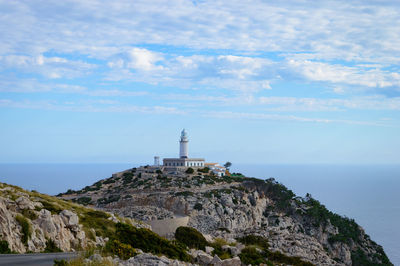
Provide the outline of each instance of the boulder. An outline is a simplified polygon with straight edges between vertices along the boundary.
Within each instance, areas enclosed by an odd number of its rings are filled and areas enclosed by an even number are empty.
[[[214,258],[210,255],[204,252],[198,252],[196,258],[196,262],[200,264],[198,265],[209,265],[213,259]]]
[[[241,266],[241,262],[240,258],[236,256],[236,257],[230,259],[226,259],[222,261],[220,265],[223,266]]]
[[[77,214],[69,210],[64,210],[58,215],[60,215],[63,221],[66,226],[73,227],[77,225],[78,225],[79,221]]]
[[[24,210],[24,209],[33,210],[35,209],[35,207],[32,201],[30,201],[27,197],[23,196],[22,196],[15,200],[16,204],[17,203],[19,209]]]
[[[214,248],[209,246],[206,246],[205,249],[206,253],[211,254],[214,250]]]
[[[222,261],[216,254],[211,261],[210,264],[215,265],[213,266],[221,265]]]

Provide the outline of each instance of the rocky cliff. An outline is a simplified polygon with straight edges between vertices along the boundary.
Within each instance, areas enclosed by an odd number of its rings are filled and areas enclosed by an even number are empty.
[[[60,197],[108,211],[123,216],[137,219],[172,228],[170,232],[164,232],[167,237],[173,237],[174,224],[179,218],[187,217],[187,225],[198,230],[210,239],[223,239],[228,243],[235,243],[238,238],[248,235],[261,236],[268,240],[270,254],[277,252],[286,256],[293,256],[317,265],[392,265],[381,247],[373,241],[355,221],[332,213],[309,195],[305,198],[297,197],[294,193],[272,179],[264,180],[248,178],[238,174],[222,177],[216,177],[205,168],[192,171],[168,171],[162,168],[140,167],[115,174],[110,178],[99,181],[78,191],[69,191]],[[240,248],[226,246],[232,256],[237,255],[241,252]]]
[[[112,232],[107,232],[108,228],[112,228],[112,225],[121,221],[130,223],[138,227],[150,227],[143,224],[137,223],[130,219],[126,219],[118,218],[111,214],[84,207],[80,205],[62,200],[33,191],[27,191],[15,186],[0,183],[0,234],[1,248],[0,253],[9,252],[19,253],[34,252],[46,252],[82,250],[88,246],[104,245],[107,240],[108,236]]]

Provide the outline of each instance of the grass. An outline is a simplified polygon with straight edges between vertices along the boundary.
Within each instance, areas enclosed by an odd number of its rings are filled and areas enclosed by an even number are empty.
[[[43,253],[49,253],[62,252],[62,250],[57,246],[56,245],[54,241],[50,239],[49,238],[46,242],[46,247],[43,251]]]
[[[186,253],[185,249],[178,245],[166,239],[161,237],[155,233],[150,230],[141,228],[136,228],[128,224],[118,223],[116,226],[116,231],[113,239],[117,240],[123,244],[127,244],[135,248],[139,248],[145,252],[149,252],[153,254],[159,255],[163,254],[172,259],[176,259],[188,262],[192,261],[192,257]]]
[[[9,247],[9,245],[7,241],[3,240],[1,240],[0,243],[0,254],[11,254],[12,252]]]
[[[176,229],[175,234],[175,239],[180,242],[184,244],[190,248],[200,249],[204,251],[206,246],[208,245],[208,242],[200,232],[193,228],[181,226]]]
[[[32,232],[31,225],[27,218],[19,214],[16,217],[16,221],[20,224],[21,228],[22,238],[21,236],[21,240],[26,246],[28,241],[31,236]]]
[[[83,212],[79,215],[80,223],[83,225],[83,229],[87,235],[90,235],[90,229],[94,229],[96,231],[96,235],[98,235],[104,237],[112,237],[115,232],[115,223],[107,219],[111,216],[110,215],[104,212],[89,209],[89,210]]]

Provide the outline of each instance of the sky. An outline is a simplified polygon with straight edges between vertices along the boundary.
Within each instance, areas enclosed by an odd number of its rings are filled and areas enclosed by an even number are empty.
[[[190,1],[66,0],[62,1],[30,0],[0,0],[0,163],[113,163],[118,162],[151,163],[153,156],[170,157],[178,156],[179,132],[185,127],[189,135],[189,156],[220,162],[267,164],[400,164],[400,5],[399,1],[379,0],[314,1],[298,0],[276,1]]]

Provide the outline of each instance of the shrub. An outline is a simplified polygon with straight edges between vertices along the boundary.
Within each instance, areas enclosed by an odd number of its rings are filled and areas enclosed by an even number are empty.
[[[92,197],[81,197],[75,200],[75,201],[80,204],[85,205],[86,205],[90,204],[92,199],[90,198]]]
[[[202,204],[200,203],[196,203],[193,208],[196,210],[200,210],[199,211],[203,209]]]
[[[247,247],[243,249],[239,255],[240,258],[242,262],[243,263],[247,265],[251,264],[252,265],[258,265],[262,263],[266,263],[265,254],[264,252],[258,252],[255,247]]]
[[[97,200],[97,203],[100,204],[106,204],[118,201],[120,199],[120,195],[112,195],[107,198],[101,198]]]
[[[198,172],[207,173],[210,171],[210,168],[206,167],[202,168],[200,168],[197,170]]]
[[[189,196],[193,196],[194,193],[190,191],[184,191],[180,192],[177,192],[176,191],[175,196],[182,196],[186,197]]]
[[[12,253],[10,249],[7,241],[3,240],[1,241],[0,242],[0,254],[8,254]]]
[[[187,174],[193,174],[194,173],[194,169],[190,167],[185,171]]]
[[[46,200],[43,200],[39,201],[43,204],[43,208],[49,211],[53,214],[58,214],[64,209],[62,208],[57,204],[52,203]]]
[[[125,260],[135,256],[136,255],[136,251],[135,250],[131,245],[122,243],[120,241],[113,239],[115,240],[111,240],[106,243],[105,250],[107,252],[109,252],[114,255],[117,255],[120,259]]]
[[[43,252],[47,253],[62,252],[62,250],[57,246],[56,245],[54,241],[50,239],[46,241],[46,247]]]
[[[269,246],[268,241],[268,239],[264,237],[255,235],[249,235],[236,239],[241,243],[247,245],[255,245],[259,247],[264,250],[268,250]]]
[[[19,223],[22,229],[21,234],[22,232],[22,237],[21,239],[24,244],[27,244],[28,240],[31,236],[31,226],[28,220],[28,219],[23,216],[19,214],[16,217],[17,222]]]
[[[99,211],[90,211],[85,213],[80,216],[80,222],[83,226],[88,236],[90,236],[90,232],[89,234],[90,229],[94,229],[98,235],[105,237],[110,237],[114,234],[115,230],[115,226],[113,222],[107,219],[110,217],[107,213]]]
[[[62,259],[58,260],[60,259],[55,259],[54,262],[54,266],[66,266],[70,264],[64,259]]]
[[[186,253],[186,251],[172,242],[166,239],[161,237],[155,233],[150,230],[142,228],[136,228],[130,225],[122,223],[118,223],[116,226],[116,232],[114,238],[122,243],[131,245],[134,248],[139,248],[145,252],[149,252],[155,254],[163,254],[172,259],[176,259],[189,262],[192,261],[192,257]]]
[[[115,183],[115,179],[111,178],[110,178],[106,180],[102,183],[104,184],[108,184]]]
[[[73,194],[77,192],[71,189],[68,189],[67,192],[65,192],[66,195]]]
[[[176,240],[184,244],[190,248],[194,248],[204,250],[208,243],[207,241],[201,233],[195,229],[190,227],[185,227],[181,226],[176,229],[175,236]]]
[[[38,216],[33,210],[25,209],[21,211],[22,215],[31,220],[34,220],[38,218]]]
[[[230,252],[222,250],[222,246],[227,245],[228,245],[228,243],[225,239],[221,238],[216,238],[213,243],[209,243],[210,246],[214,248],[212,255],[217,255],[222,259],[226,259],[231,258],[231,256]]]
[[[275,262],[280,263],[287,264],[295,266],[313,266],[313,264],[309,262],[302,261],[299,257],[290,257],[283,254],[278,251],[274,252],[272,252],[268,251],[267,254],[268,259]]]

